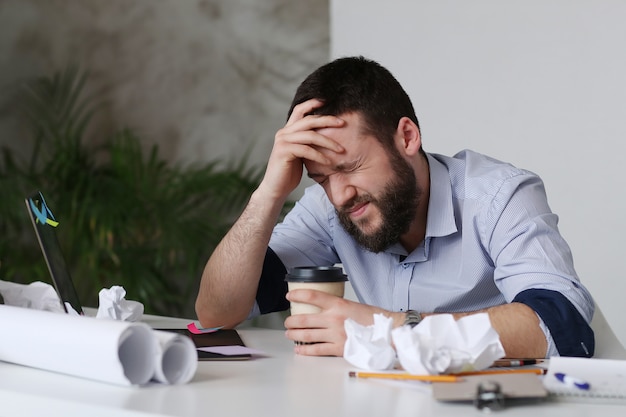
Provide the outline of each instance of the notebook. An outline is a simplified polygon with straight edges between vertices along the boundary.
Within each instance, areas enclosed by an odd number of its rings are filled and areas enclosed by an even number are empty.
[[[549,362],[548,372],[544,378],[544,385],[551,394],[560,397],[567,397],[573,399],[613,399],[626,400],[626,360],[564,357],[552,357]]]
[[[188,329],[159,329],[157,330],[169,331],[183,334],[191,338],[197,348],[224,346],[237,346],[246,347],[237,331],[234,329],[221,329],[211,333],[195,334],[191,333]],[[247,360],[251,358],[253,354],[247,353],[225,354],[214,352],[209,352],[201,350],[197,350],[198,356],[198,360],[203,361],[212,361],[216,360],[223,361],[234,361]]]
[[[27,210],[35,231],[42,253],[47,265],[55,289],[66,312],[74,311],[81,315],[85,314],[73,281],[71,277],[56,234],[59,224],[46,202],[42,193],[39,191],[34,193],[25,199]],[[214,333],[195,335],[185,329],[159,329],[180,333],[190,337],[197,347],[228,346],[245,346],[237,331],[233,329],[222,329]],[[218,353],[206,352],[198,350],[198,360],[243,360],[251,358],[251,354],[223,355]]]

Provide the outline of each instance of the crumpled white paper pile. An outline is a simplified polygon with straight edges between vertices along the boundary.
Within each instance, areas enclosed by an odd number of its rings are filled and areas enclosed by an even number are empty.
[[[0,280],[0,291],[5,305],[14,306],[61,313],[65,313],[57,293],[55,289],[49,284],[39,281],[28,284],[21,284]],[[139,302],[125,299],[126,292],[122,286],[113,286],[109,289],[102,289],[99,293],[99,305],[96,318],[104,318],[108,319],[133,322],[138,320],[142,317],[144,310],[144,306]]]
[[[126,293],[125,289],[120,286],[113,286],[109,289],[102,289],[99,293],[99,305],[96,318],[105,318],[132,322],[137,321],[142,317],[144,309],[143,304],[139,302],[125,299]]]
[[[363,326],[348,318],[344,323],[345,330],[348,336],[344,349],[344,357],[353,365],[362,369],[381,370],[392,368],[396,360],[396,353],[391,344],[391,331],[392,319],[377,313],[374,317],[374,324],[371,326]]]
[[[58,296],[54,288],[50,285],[39,281],[28,284],[21,284],[10,282],[0,280],[0,293],[4,300],[4,304],[19,307],[55,312],[65,312],[61,304]]]
[[[402,326],[392,330],[392,320],[380,314],[374,315],[374,324],[370,326],[363,326],[350,319],[346,320],[344,325],[347,337],[343,357],[354,366],[370,370],[385,370],[393,368],[397,362],[410,374],[445,374],[484,369],[490,366],[494,361],[503,357],[505,353],[497,333],[492,327],[487,312],[463,317],[456,321],[451,314],[442,314],[427,316],[416,327]]]

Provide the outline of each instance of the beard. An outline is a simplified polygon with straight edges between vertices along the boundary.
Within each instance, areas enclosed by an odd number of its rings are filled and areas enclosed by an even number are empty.
[[[390,158],[391,165],[395,176],[386,185],[384,190],[379,197],[368,194],[359,195],[340,208],[336,209],[339,221],[343,228],[363,247],[371,252],[378,253],[386,249],[393,244],[398,242],[401,236],[408,231],[410,224],[414,220],[422,193],[422,189],[418,188],[414,170],[396,151]],[[367,219],[353,221],[350,217],[348,210],[356,205],[363,203],[368,203],[378,208],[381,219],[381,224],[376,230],[367,233],[363,230],[372,223],[372,219]]]

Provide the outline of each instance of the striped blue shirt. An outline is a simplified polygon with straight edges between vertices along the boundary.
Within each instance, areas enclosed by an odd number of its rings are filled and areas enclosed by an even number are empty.
[[[537,175],[477,153],[465,150],[452,157],[427,153],[430,170],[430,195],[425,240],[410,254],[398,243],[377,254],[360,247],[340,224],[334,208],[320,185],[312,185],[280,225],[276,226],[269,245],[287,269],[307,265],[330,265],[341,263],[360,302],[394,311],[416,310],[422,312],[467,312],[511,302],[522,291],[533,289],[552,290],[563,295],[589,324],[594,308],[591,296],[581,284],[574,269],[570,249],[558,230],[558,216],[550,211],[542,181]],[[541,325],[548,339],[549,355],[558,354],[548,328],[540,317]]]

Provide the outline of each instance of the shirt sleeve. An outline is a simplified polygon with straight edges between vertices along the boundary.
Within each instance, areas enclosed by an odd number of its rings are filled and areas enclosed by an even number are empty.
[[[571,251],[558,229],[558,216],[551,212],[542,181],[534,174],[520,170],[504,180],[488,206],[484,218],[484,238],[491,257],[494,261],[494,281],[508,302],[517,301],[523,302],[535,310],[547,327],[546,339],[552,338],[560,355],[585,356],[584,350],[570,346],[569,342],[564,342],[564,333],[577,332],[593,352],[593,333],[589,326],[594,310],[594,305],[591,295],[581,283],[574,269]],[[532,291],[528,290],[549,290],[545,291]]]
[[[303,197],[296,203],[294,207],[286,216],[283,222],[277,225],[274,229],[269,245],[287,269],[299,266],[330,266],[340,262],[334,247],[332,236],[333,232],[330,219],[335,210],[325,197],[325,193],[319,185],[315,185],[306,189]]]
[[[287,284],[284,279],[287,271],[284,265],[272,249],[268,247],[266,253],[263,266],[262,273],[260,278],[256,296],[256,304],[258,308],[258,314],[264,314],[279,311],[283,311],[289,309],[289,303],[285,297],[287,290]],[[253,314],[257,312],[253,310]]]
[[[535,310],[541,320],[547,327],[560,356],[590,357],[594,355],[595,343],[593,330],[571,302],[558,292],[540,289],[530,289],[519,293],[513,301],[523,303]]]
[[[289,269],[298,266],[321,265],[333,265],[338,262],[338,257],[333,248],[328,217],[329,207],[324,203],[323,192],[320,187],[313,186],[306,190],[304,195],[287,215],[282,223],[278,224],[274,229],[265,258],[257,292],[255,304],[248,318],[277,311],[283,311],[289,308],[289,304],[285,297],[287,290],[285,275]]]

